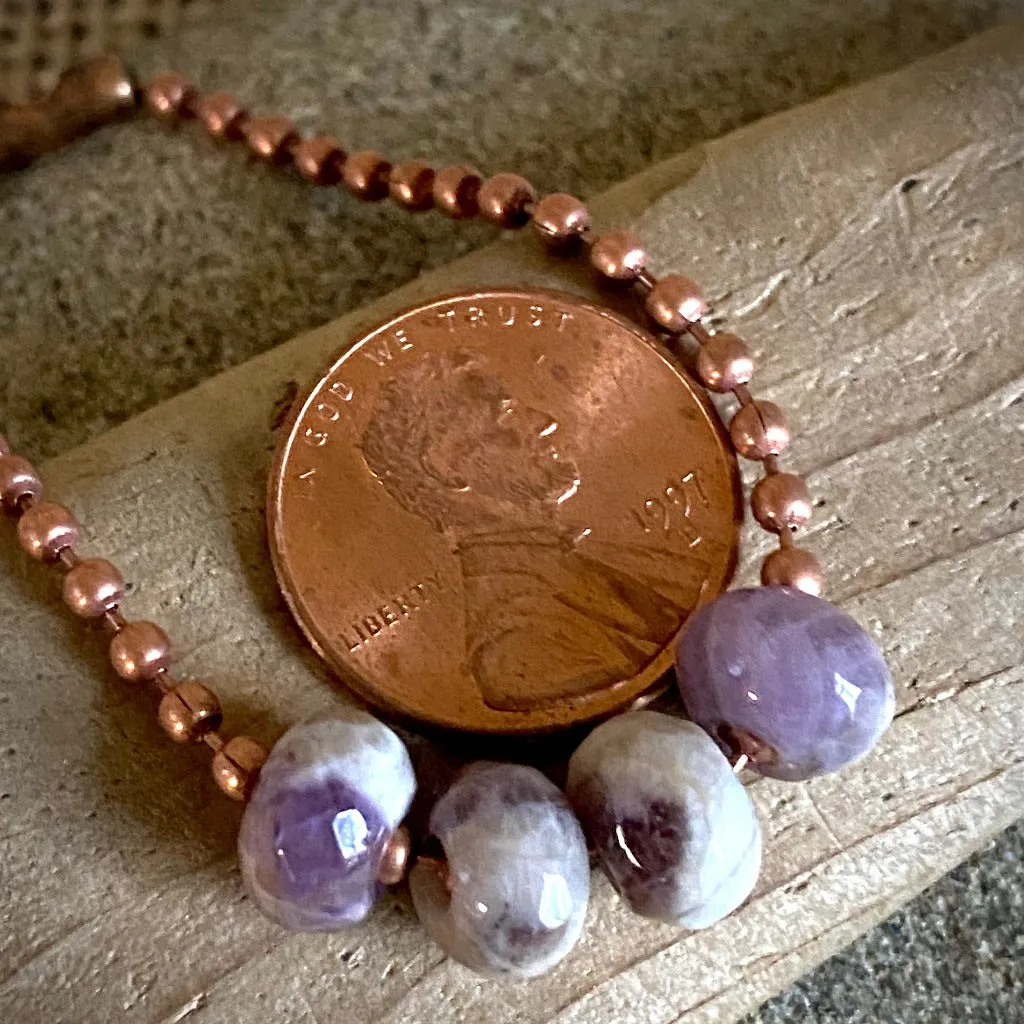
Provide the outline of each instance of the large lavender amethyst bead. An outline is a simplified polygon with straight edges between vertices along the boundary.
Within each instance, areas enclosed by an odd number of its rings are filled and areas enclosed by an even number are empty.
[[[749,754],[752,768],[767,776],[787,780],[802,780],[840,768],[867,755],[891,722],[895,708],[892,677],[876,644],[848,614],[820,599],[790,588],[767,586],[729,591],[692,617],[677,650],[677,675],[682,698],[690,717],[728,749]]]
[[[637,710],[598,725],[570,758],[566,791],[611,882],[633,911],[648,917],[696,929],[708,927],[737,908],[749,895],[760,871],[762,831],[749,796],[714,741],[697,725],[654,712]]]
[[[485,975],[527,978],[539,975],[561,960],[577,941],[583,926],[590,890],[589,859],[582,830],[562,792],[534,768],[511,764],[483,762],[470,766],[438,801],[430,815],[430,830],[442,846],[446,861],[440,863],[421,856],[410,874],[410,889],[423,928],[452,958]]]
[[[278,923],[292,930],[335,930],[361,921],[371,909],[382,887],[376,879],[385,846],[407,811],[415,790],[415,779],[407,751],[395,733],[367,713],[348,708],[337,717],[294,726],[276,744],[266,762],[242,820],[238,846],[244,884],[261,910]]]

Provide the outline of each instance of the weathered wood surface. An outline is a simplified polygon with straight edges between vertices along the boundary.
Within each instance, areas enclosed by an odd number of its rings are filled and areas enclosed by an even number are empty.
[[[664,265],[686,269],[706,283],[722,317],[757,344],[760,391],[792,409],[799,429],[791,463],[808,474],[821,502],[810,543],[830,569],[831,595],[875,632],[895,668],[899,716],[878,752],[856,769],[800,787],[758,780],[751,786],[768,838],[764,876],[754,899],[731,919],[705,933],[689,934],[632,917],[598,880],[585,938],[566,963],[542,981],[496,989],[446,960],[403,907],[389,904],[350,935],[288,936],[263,920],[241,895],[232,846],[238,814],[208,784],[205,752],[171,748],[160,736],[148,700],[109,677],[99,642],[59,612],[51,579],[3,543],[0,602],[0,1020],[54,1022],[424,1021],[689,1022],[733,1019],[848,942],[1024,813],[1024,570],[1024,170],[1024,30],[1019,26],[977,39],[936,60],[758,124],[657,167],[596,203],[602,223],[634,222]],[[469,284],[524,282],[587,291],[585,278],[539,256],[528,238],[500,243],[405,288],[368,310],[305,335],[47,465],[49,484],[89,525],[88,549],[114,557],[137,582],[130,610],[161,619],[179,641],[183,669],[216,681],[231,725],[272,739],[287,723],[344,700],[300,642],[273,585],[260,520],[273,406],[293,380],[305,381],[362,324],[421,297]],[[767,543],[752,530],[746,536],[744,571],[748,576]]]

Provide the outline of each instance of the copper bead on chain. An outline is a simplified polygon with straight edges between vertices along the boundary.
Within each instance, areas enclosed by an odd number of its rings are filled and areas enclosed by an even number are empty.
[[[434,206],[433,187],[435,172],[430,164],[421,160],[409,160],[395,164],[391,169],[388,180],[390,197],[408,212],[416,212],[428,210]]]
[[[125,582],[117,567],[104,558],[89,558],[80,561],[69,570],[63,580],[63,598],[65,603],[75,614],[88,619],[99,618],[119,605],[125,594]]]
[[[455,165],[446,167],[436,173],[433,182],[433,197],[437,209],[454,220],[476,216],[479,211],[478,198],[483,179],[476,169],[467,165]]]
[[[251,150],[257,157],[272,163],[286,162],[291,156],[289,147],[300,139],[298,131],[290,119],[279,115],[262,115],[248,118],[242,126],[241,130]]]
[[[201,683],[189,680],[176,685],[162,696],[158,709],[158,721],[169,737],[176,742],[183,743],[201,741],[206,734],[219,728],[223,717],[219,700],[211,690]]]
[[[625,282],[632,282],[647,269],[647,253],[639,239],[630,232],[618,230],[607,233],[599,237],[590,250],[590,262],[597,271],[609,280]]]
[[[814,596],[820,596],[823,584],[823,573],[817,559],[809,552],[800,548],[789,546],[783,546],[766,557],[762,565],[761,578],[763,584],[792,587]]]
[[[227,740],[216,750],[212,762],[212,770],[216,783],[223,792],[234,800],[244,801],[250,795],[255,784],[260,769],[269,755],[268,749],[261,743],[247,736],[236,736]]]
[[[38,499],[43,493],[42,482],[35,468],[28,460],[16,455],[6,455],[0,461],[0,504],[7,513],[16,513],[24,501]]]
[[[332,186],[341,182],[343,166],[346,158],[345,151],[337,140],[328,135],[317,135],[299,141],[292,146],[292,156],[296,168],[303,178],[313,184],[321,186]]]
[[[18,537],[23,550],[36,560],[51,562],[58,560],[62,551],[75,545],[79,534],[79,526],[73,514],[64,506],[48,501],[37,501],[23,513],[18,523]]]
[[[743,404],[734,415],[729,425],[729,432],[736,450],[744,457],[753,460],[761,460],[770,456],[781,454],[789,446],[790,434],[785,414],[779,406],[769,401],[759,400]]]
[[[552,193],[537,201],[532,212],[532,222],[543,242],[551,248],[564,248],[574,241],[581,239],[589,227],[589,213],[585,204],[575,197],[566,193]]]
[[[390,162],[381,154],[374,150],[363,150],[349,156],[343,168],[343,182],[352,194],[363,201],[378,201],[383,199],[389,194],[388,179],[391,168]]]
[[[216,138],[235,140],[242,138],[242,126],[246,116],[246,112],[237,99],[229,93],[221,91],[200,96],[195,103],[196,114],[210,135]]]
[[[125,624],[111,639],[109,652],[112,665],[119,676],[129,682],[153,680],[169,667],[171,656],[170,639],[161,627],[150,621],[133,621]]]
[[[721,333],[710,336],[709,340],[698,351],[696,359],[696,371],[702,382],[709,390],[720,393],[725,393],[733,390],[740,385],[749,383],[753,375],[753,363],[749,349],[741,339],[729,333]]]
[[[706,305],[699,288],[690,278],[679,274],[670,274],[661,278],[656,282],[646,298],[646,309],[654,321],[665,330],[671,332],[681,332],[700,319],[706,311]]]
[[[529,219],[529,207],[537,200],[537,192],[526,179],[516,174],[506,172],[497,174],[484,181],[480,188],[478,199],[480,215],[500,228],[514,228],[523,226]]]
[[[412,844],[410,832],[406,826],[400,825],[391,836],[385,848],[377,873],[377,879],[382,885],[391,886],[399,884],[404,878],[408,870]]]
[[[754,486],[751,496],[751,509],[756,520],[764,529],[779,533],[805,525],[812,516],[812,505],[810,493],[804,479],[796,474],[776,472],[765,476]]]
[[[173,72],[156,75],[149,83],[144,92],[144,101],[147,108],[151,113],[165,120],[191,116],[193,112],[192,107],[197,95],[194,86],[184,75]]]

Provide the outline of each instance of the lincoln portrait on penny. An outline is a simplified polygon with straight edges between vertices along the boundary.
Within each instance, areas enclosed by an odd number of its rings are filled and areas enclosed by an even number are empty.
[[[668,553],[640,537],[635,544],[602,540],[571,514],[573,498],[586,483],[572,454],[572,438],[561,440],[555,418],[516,399],[477,350],[463,349],[427,354],[397,370],[381,387],[359,445],[366,465],[400,507],[428,521],[445,538],[460,564],[465,593],[467,665],[487,706],[503,711],[530,710],[550,702],[581,697],[637,675],[669,641],[700,597],[707,574],[705,562],[696,554]]]

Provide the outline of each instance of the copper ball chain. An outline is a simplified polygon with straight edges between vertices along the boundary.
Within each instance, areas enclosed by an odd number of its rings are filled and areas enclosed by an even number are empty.
[[[81,107],[98,111],[93,121],[77,126],[68,136],[140,109],[172,125],[197,120],[213,138],[242,143],[260,160],[294,170],[310,183],[324,187],[342,186],[362,201],[392,200],[410,213],[435,209],[454,219],[480,217],[505,230],[532,224],[544,244],[553,252],[571,255],[583,251],[603,281],[636,289],[657,332],[670,341],[692,340],[696,345],[695,371],[708,391],[733,397],[737,404],[727,429],[738,454],[762,464],[763,474],[749,496],[753,516],[762,527],[778,537],[779,547],[765,558],[760,571],[763,584],[792,586],[817,596],[822,586],[821,568],[812,554],[794,543],[794,533],[811,519],[812,501],[804,479],[780,469],[779,458],[791,442],[787,418],[779,405],[752,397],[753,362],[748,346],[732,333],[710,333],[700,321],[708,309],[696,283],[682,274],[655,277],[648,271],[648,254],[637,236],[621,229],[594,236],[586,204],[569,193],[540,195],[525,178],[505,171],[486,178],[469,165],[436,168],[419,159],[393,163],[373,149],[348,153],[334,137],[320,134],[304,137],[287,117],[252,114],[229,92],[200,93],[187,78],[174,72],[157,75],[141,89],[115,58],[100,58],[73,73]],[[124,681],[152,685],[159,694],[158,720],[172,741],[204,743],[213,751],[212,772],[221,791],[242,802],[249,796],[269,750],[252,737],[224,735],[220,701],[204,683],[171,675],[172,643],[159,624],[127,620],[120,610],[126,588],[118,568],[103,558],[80,558],[76,551],[80,528],[71,510],[44,499],[41,477],[29,461],[13,453],[0,434],[0,506],[17,521],[18,540],[27,554],[62,573],[63,600],[75,615],[98,623],[108,632],[111,664]],[[42,131],[37,147],[0,155],[0,164],[18,167],[55,144]],[[402,833],[386,861],[389,874],[401,877],[408,851],[407,835]],[[32,116],[46,117],[46,101],[40,101]]]

